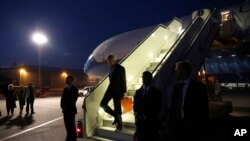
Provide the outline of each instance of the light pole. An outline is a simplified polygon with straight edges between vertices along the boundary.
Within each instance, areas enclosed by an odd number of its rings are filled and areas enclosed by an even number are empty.
[[[43,86],[42,85],[41,76],[41,49],[44,44],[48,42],[48,39],[47,38],[43,33],[39,32],[35,32],[32,36],[32,41],[37,45],[39,53],[39,72],[38,70],[39,76],[39,87]]]

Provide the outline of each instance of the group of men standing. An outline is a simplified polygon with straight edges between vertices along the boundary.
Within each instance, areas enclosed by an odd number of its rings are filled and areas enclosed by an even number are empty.
[[[191,78],[192,66],[187,60],[176,63],[175,71],[178,82],[174,87],[171,103],[171,107],[166,111],[167,115],[165,119],[160,119],[160,113],[162,109],[163,102],[163,93],[151,83],[153,79],[152,73],[148,71],[143,72],[142,79],[143,84],[141,88],[137,90],[134,99],[133,107],[135,116],[136,132],[136,137],[138,141],[145,141],[160,140],[159,135],[160,128],[162,128],[162,122],[166,119],[168,123],[167,126],[168,133],[167,138],[170,140],[185,140],[189,139],[196,140],[204,140],[206,137],[206,130],[208,119],[208,96],[206,87],[203,83]],[[117,125],[116,132],[122,130],[123,125],[121,115],[121,100],[124,96],[126,92],[126,81],[125,68],[116,62],[116,59],[114,55],[109,55],[106,60],[110,66],[109,78],[110,82],[108,87],[100,104],[100,105],[104,110],[115,118],[113,124]],[[108,102],[113,98],[114,106],[114,110],[109,107]]]
[[[163,100],[163,93],[159,89],[152,85],[153,76],[151,72],[147,71],[143,72],[142,77],[143,84],[141,88],[136,91],[134,98],[133,109],[134,109],[136,129],[136,137],[138,141],[160,141],[159,134],[163,124],[162,122],[167,120],[168,124],[167,131],[168,129],[167,139],[171,141],[188,140],[202,140],[206,139],[206,130],[208,119],[208,97],[206,87],[204,84],[190,77],[192,70],[191,64],[187,61],[181,61],[176,63],[176,69],[175,67],[176,76],[179,82],[174,87],[171,103],[171,107],[166,111],[167,115],[165,119],[160,119],[160,113],[162,110]],[[114,55],[109,55],[107,58],[107,62],[110,67],[109,78],[110,82],[101,102],[100,105],[107,113],[114,117],[113,125],[116,125],[115,133],[121,131],[123,127],[122,118],[121,101],[127,91],[126,84],[126,75],[125,68],[116,62],[116,59]],[[75,104],[78,97],[77,89],[73,84],[73,77],[69,75],[66,79],[66,85],[61,100],[61,107],[63,112],[65,125],[67,132],[66,141],[76,141],[76,132],[74,124],[75,122],[75,114],[77,113]],[[108,104],[111,99],[113,99],[114,109],[110,108]]]
[[[33,107],[35,98],[35,90],[31,83],[30,82],[26,88],[25,88],[22,86],[18,89],[17,90],[13,84],[9,84],[8,87],[8,88],[4,93],[5,99],[6,97],[6,102],[7,116],[13,116],[14,114],[14,110],[16,107],[16,101],[18,98],[20,110],[19,114],[21,117],[25,103],[26,101],[26,114],[29,114],[30,109],[31,110],[31,114],[35,114],[34,109]]]

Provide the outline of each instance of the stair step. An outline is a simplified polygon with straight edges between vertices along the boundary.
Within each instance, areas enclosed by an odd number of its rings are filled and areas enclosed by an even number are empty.
[[[103,126],[111,127],[115,127],[115,125],[112,125],[112,124],[114,120],[112,119],[104,119],[103,122]],[[135,128],[135,123],[131,122],[128,122],[123,120],[123,126],[129,128]]]
[[[148,67],[146,70],[152,73],[154,70],[157,72],[161,67],[159,67],[155,70],[155,67]],[[161,66],[161,65],[160,64],[160,66]]]
[[[146,70],[152,73],[154,69],[155,68],[151,69],[153,68],[147,68]]]
[[[136,90],[128,90],[128,96],[134,96],[136,92]]]
[[[113,140],[101,137],[97,136],[93,136],[90,138],[98,141],[115,141],[117,140]]]
[[[159,62],[158,63],[164,58],[165,54],[160,54],[160,56],[159,54],[157,58],[155,58],[155,62]]]
[[[148,67],[146,70],[150,72],[154,72],[152,71],[156,68],[154,67]]]
[[[150,63],[150,67],[155,67],[160,63],[156,62],[152,62],[154,63]]]
[[[123,124],[125,127],[130,127],[134,128],[135,126],[135,121],[134,112],[132,111],[124,114],[122,114],[122,118]],[[109,127],[116,127],[113,125],[112,124],[114,120],[114,119],[112,116],[111,118],[107,118],[103,119],[103,125]]]
[[[168,52],[170,50],[166,49],[161,50],[161,53],[165,53],[164,54]]]
[[[133,130],[134,128],[133,129],[129,128],[123,127],[123,130],[119,132],[115,132],[115,130],[116,128],[109,127],[103,126],[96,128],[96,135],[94,135],[105,139],[106,138],[113,140],[125,141],[129,141],[133,140],[133,137],[135,130]]]
[[[134,91],[135,90],[139,89],[142,85],[141,83],[134,83],[133,86]]]

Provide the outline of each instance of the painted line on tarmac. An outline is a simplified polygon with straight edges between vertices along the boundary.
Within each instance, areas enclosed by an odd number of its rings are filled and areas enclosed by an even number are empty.
[[[42,124],[28,129],[20,132],[12,135],[4,138],[2,139],[0,139],[0,141],[4,141],[17,136],[25,133],[38,128],[46,125],[61,119],[64,117],[60,117],[55,119]]]

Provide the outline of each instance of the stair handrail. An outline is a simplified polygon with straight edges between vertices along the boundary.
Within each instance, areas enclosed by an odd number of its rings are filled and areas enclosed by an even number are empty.
[[[192,24],[196,19],[197,21],[198,16],[199,18],[199,13],[198,11],[194,18],[188,25],[184,31],[182,35],[181,33],[181,36],[179,36],[178,40],[174,43],[170,50],[168,51],[160,62],[155,68],[152,73],[154,74],[156,71],[160,66],[172,50],[174,48],[184,35],[184,32],[185,34],[187,30],[189,30]],[[210,14],[208,17],[211,16],[211,11]]]
[[[82,108],[84,109],[83,112],[84,112],[83,117],[84,115],[84,120],[86,121],[86,117],[87,109],[86,100],[87,100],[90,95],[91,97],[92,92],[94,91],[107,79],[108,75],[107,73],[94,87],[91,91],[89,95],[86,96],[84,101],[83,102]],[[162,25],[158,25],[138,44],[136,46],[127,56],[126,54],[126,58],[125,56],[119,63],[120,64],[126,60],[141,44],[145,42],[156,29],[158,29],[159,26],[163,26]],[[97,122],[95,126],[94,125],[93,129],[89,129],[92,131],[97,127],[99,123]],[[85,130],[86,128],[86,123],[85,121],[84,124]],[[87,135],[86,131],[85,133],[84,133],[86,137]],[[168,24],[171,23],[170,21]]]
[[[212,12],[211,11],[209,15],[205,20],[204,25],[202,27],[198,32],[198,33],[202,32],[204,28],[205,28],[207,24],[210,24],[207,22],[212,15],[217,11],[215,8]],[[190,46],[190,48],[186,48],[184,53],[183,58],[187,58],[186,57],[190,51],[191,51],[194,46],[193,47],[194,41],[197,37],[196,35],[195,38],[192,42]]]
[[[151,34],[160,26],[166,27],[166,25],[160,24],[156,26],[139,44],[137,44],[135,48],[132,49],[134,50],[132,50],[122,59],[118,62],[120,64],[130,56],[143,42],[149,37],[150,37]],[[90,94],[86,96],[85,99],[90,95],[91,95],[91,92],[95,90],[95,88],[97,88],[108,76],[108,74],[106,74],[94,87],[91,91]],[[171,22],[167,23],[170,24]],[[173,18],[172,22],[173,20],[174,20]]]
[[[168,25],[160,24],[156,27],[158,28],[159,27],[168,28]],[[138,73],[134,78],[135,79],[137,79],[141,74],[142,73]],[[143,71],[147,69],[146,68],[149,66],[147,65],[146,64],[143,68],[145,69],[142,69]],[[169,24],[172,23],[173,20],[177,20],[179,19],[175,18],[170,22],[169,23]],[[159,52],[157,53],[160,53],[160,49]],[[173,36],[172,34],[171,36]],[[132,83],[131,85],[133,85]],[[152,60],[152,59],[151,58],[151,60]],[[158,63],[159,63],[159,62],[158,61]]]

